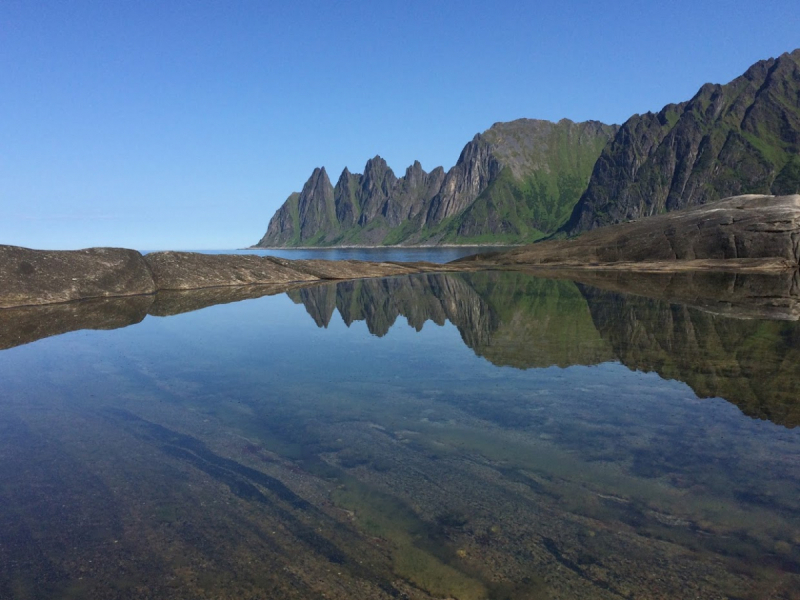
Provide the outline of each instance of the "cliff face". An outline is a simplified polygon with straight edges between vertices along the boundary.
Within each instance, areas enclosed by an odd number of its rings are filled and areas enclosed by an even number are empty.
[[[334,189],[320,179],[325,169],[316,169],[300,194],[291,195],[270,221],[267,232],[257,245],[263,247],[278,246],[370,244],[404,244],[481,241],[484,236],[504,236],[506,241],[531,241],[553,231],[565,222],[587,183],[592,166],[603,148],[616,131],[616,127],[595,122],[579,123],[563,120],[558,123],[523,119],[507,123],[499,123],[470,141],[464,148],[455,166],[446,173],[440,166],[427,174],[417,161],[398,179],[380,155],[368,160],[362,175],[344,169]]]
[[[635,115],[624,124],[596,162],[588,185],[564,230],[573,234],[609,224],[656,214],[740,194],[792,194],[800,192],[800,49],[781,57],[757,62],[741,76],[725,85],[705,84],[689,102],[667,105],[657,114]]]

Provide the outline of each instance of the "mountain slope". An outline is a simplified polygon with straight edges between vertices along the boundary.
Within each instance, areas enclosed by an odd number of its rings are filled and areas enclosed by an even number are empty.
[[[498,123],[485,132],[477,135],[465,146],[455,166],[446,173],[440,166],[427,174],[417,161],[398,179],[382,158],[377,156],[367,162],[363,174],[354,174],[345,168],[334,188],[323,169],[316,169],[300,194],[291,195],[270,221],[267,232],[257,245],[262,247],[367,244],[467,243],[489,237],[519,242],[534,240],[554,231],[565,222],[587,183],[592,167],[603,148],[618,128],[596,122],[574,123],[566,119],[556,122],[521,119],[508,123]]]
[[[596,162],[589,184],[563,230],[571,235],[601,226],[704,203],[724,197],[752,193],[790,194],[800,192],[800,49],[777,58],[761,61],[750,67],[744,74],[725,85],[705,84],[689,102],[667,105],[658,114],[635,115],[624,124]]]

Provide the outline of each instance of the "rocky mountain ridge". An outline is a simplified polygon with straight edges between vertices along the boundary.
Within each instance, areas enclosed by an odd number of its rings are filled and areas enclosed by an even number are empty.
[[[406,244],[476,241],[484,236],[503,237],[517,241],[532,241],[554,231],[565,222],[585,186],[597,156],[618,128],[593,121],[578,124],[565,119],[556,123],[538,120],[521,119],[507,123],[497,123],[465,145],[455,166],[447,172],[440,166],[427,173],[416,160],[399,179],[379,155],[367,161],[363,174],[353,174],[345,167],[334,187],[323,167],[315,169],[300,193],[290,195],[271,220],[258,247]]]
[[[794,194],[800,192],[800,48],[790,53],[755,63],[744,74],[725,85],[705,84],[690,101],[665,106],[660,112],[632,116],[619,130],[597,160],[588,185],[563,231],[572,235],[601,226],[658,214],[741,194]]]
[[[292,194],[273,217],[258,247],[467,243],[529,243],[553,233],[572,236],[600,226],[628,221],[742,194],[792,194],[800,192],[800,49],[753,64],[743,75],[724,85],[707,83],[688,101],[668,105],[658,112],[635,115],[619,128],[592,121],[577,124],[565,119],[556,123],[528,119],[496,124],[467,143],[454,167],[445,173],[440,166],[427,174],[417,162],[398,179],[379,155],[367,162],[363,175],[344,170],[334,188],[323,169],[316,169],[300,194]]]

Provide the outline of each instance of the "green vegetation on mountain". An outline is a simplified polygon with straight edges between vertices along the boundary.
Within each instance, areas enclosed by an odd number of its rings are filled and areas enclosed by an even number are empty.
[[[594,122],[574,123],[566,119],[556,123],[522,119],[496,125],[467,143],[454,167],[447,173],[440,167],[427,174],[417,161],[398,179],[382,158],[377,156],[367,162],[363,174],[352,174],[346,168],[333,187],[323,169],[316,169],[300,194],[291,195],[271,220],[267,232],[258,245],[264,247],[470,243],[521,243],[534,241],[552,232],[565,223],[586,185],[597,157],[616,131],[616,127]]]
[[[526,119],[496,124],[467,143],[454,167],[446,173],[440,167],[427,174],[417,161],[398,179],[380,156],[368,161],[363,174],[351,174],[346,168],[334,188],[323,169],[316,169],[300,194],[292,194],[274,216],[258,246],[408,245],[455,243],[529,243],[556,232],[573,235],[600,226],[627,221],[742,194],[791,194],[800,192],[800,49],[776,58],[760,61],[727,85],[705,84],[690,101],[665,106],[660,112],[633,116],[621,127],[604,125],[595,121],[577,123],[564,119],[557,123]]]

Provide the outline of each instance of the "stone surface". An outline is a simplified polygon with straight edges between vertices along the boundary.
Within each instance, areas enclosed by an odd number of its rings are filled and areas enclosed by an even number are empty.
[[[291,268],[281,261],[267,257],[244,255],[211,255],[187,252],[157,252],[146,255],[145,259],[152,272],[156,290],[176,290],[256,284],[290,283],[300,281],[313,281],[319,278]]]
[[[547,241],[522,247],[503,253],[467,258],[456,262],[471,262],[495,267],[568,266],[572,268],[618,268],[636,270],[677,270],[686,269],[727,270],[735,269],[774,270],[797,268],[800,264],[800,195],[778,196],[745,195],[721,200],[716,202],[622,224],[614,225],[590,231],[575,239]]]
[[[57,251],[35,250],[12,246],[0,245],[0,308],[33,304],[45,304],[99,297],[110,297],[154,293],[156,289],[148,267],[141,255],[137,251],[115,248],[95,248],[72,251]]]
[[[546,241],[499,253],[473,256],[446,264],[349,261],[297,260],[247,255],[212,255],[184,252],[156,252],[143,257],[135,251],[118,249],[94,249],[78,251],[41,251],[0,245],[0,308],[54,303],[90,298],[151,294],[156,291],[263,285],[292,286],[330,280],[388,277],[416,273],[502,269],[540,272],[544,270],[697,271],[777,272],[797,270],[800,263],[800,195],[782,196],[739,196],[638,221],[593,230],[576,239]]]
[[[226,294],[233,300],[286,290],[296,285],[324,280],[354,279],[372,277],[384,277],[440,270],[442,265],[430,263],[389,263],[357,261],[295,260],[247,255],[213,255],[185,252],[157,252],[143,256],[136,251],[117,249],[93,249],[78,251],[43,251],[0,245],[0,308],[47,304],[95,298],[151,294],[155,291],[253,287],[246,291],[209,293],[214,299],[211,304],[220,303],[219,296]],[[273,292],[263,286],[275,286]]]

